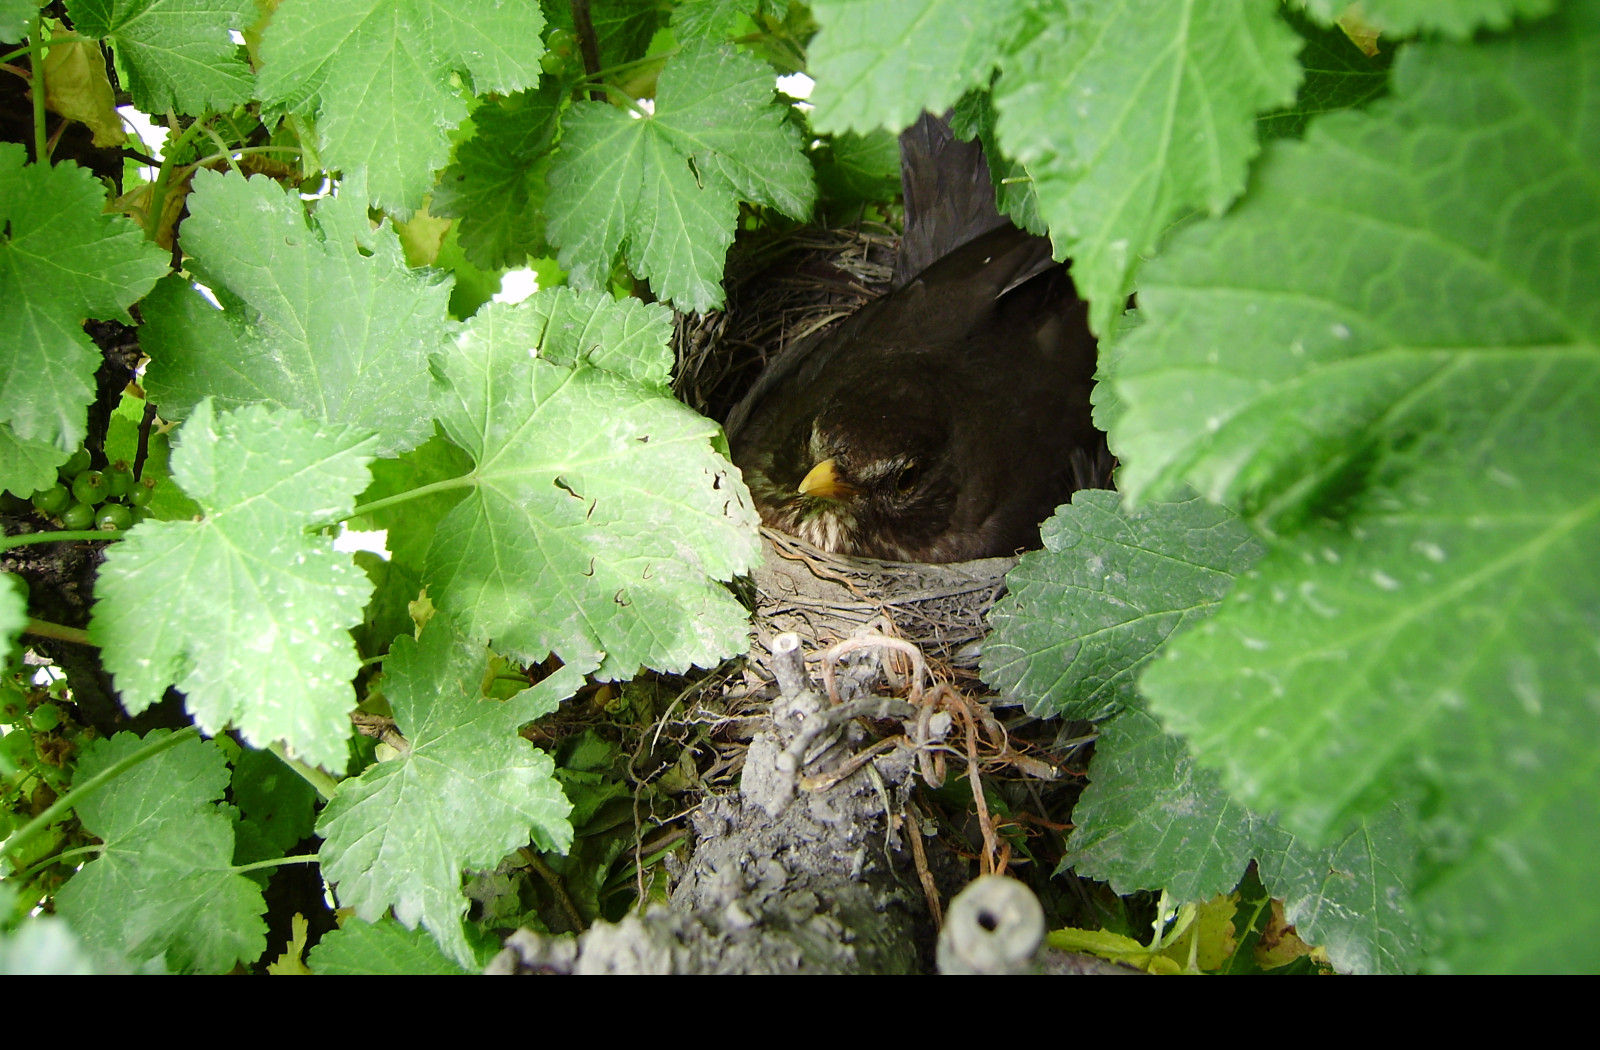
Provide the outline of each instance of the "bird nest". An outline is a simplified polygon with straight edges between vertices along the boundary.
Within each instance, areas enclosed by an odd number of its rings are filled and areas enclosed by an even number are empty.
[[[823,645],[871,631],[914,641],[931,659],[949,666],[975,667],[978,643],[987,633],[985,614],[1004,590],[1004,576],[1016,563],[1016,558],[994,558],[947,564],[887,562],[826,553],[794,537],[763,529],[763,564],[751,575],[755,587],[757,639],[766,648],[778,633],[793,632]]]
[[[722,422],[772,358],[792,344],[832,326],[889,289],[899,237],[888,227],[868,225],[838,229],[809,227],[741,236],[730,251],[726,271],[727,304],[722,312],[677,316],[674,345],[676,355],[675,390],[682,401],[708,416]]]
[[[689,405],[717,420],[723,420],[769,362],[793,343],[836,324],[890,288],[898,237],[887,227],[864,225],[851,228],[807,228],[740,239],[729,256],[726,311],[703,315],[679,315],[675,335],[677,395]],[[1004,577],[1017,559],[995,558],[952,564],[901,563],[830,554],[785,534],[763,528],[763,565],[752,574],[757,641],[761,653],[774,636],[792,631],[821,646],[871,630],[912,640],[933,660],[956,666],[973,666],[978,642],[986,635],[985,614],[1004,590]]]

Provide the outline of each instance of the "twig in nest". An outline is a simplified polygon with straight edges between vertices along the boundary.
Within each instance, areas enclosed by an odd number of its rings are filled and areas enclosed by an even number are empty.
[[[915,866],[922,889],[937,931],[943,929],[943,915],[937,888],[928,865],[925,848],[922,841],[921,814],[915,810],[915,802],[909,807],[913,809],[912,821],[914,825],[909,832]]]
[[[847,575],[831,566],[832,556],[790,535],[763,526],[762,531],[772,542],[777,553],[785,559],[802,562],[819,578],[831,580],[845,586],[862,602],[871,602]]]
[[[909,701],[914,705],[921,705],[924,693],[924,681],[928,674],[926,661],[918,647],[908,641],[876,633],[843,640],[822,653],[822,666],[823,682],[830,702],[837,706],[840,702],[836,682],[836,669],[839,658],[851,652],[872,647],[886,648],[905,654],[911,659],[913,672],[911,677]]]
[[[859,717],[878,719],[890,718],[909,719],[917,717],[920,712],[915,705],[889,697],[867,697],[832,707],[807,717],[785,750],[776,760],[777,769],[787,774],[795,774],[806,765],[808,753],[815,741],[836,727]]]
[[[965,698],[948,684],[940,683],[935,687],[935,699],[939,706],[953,710],[963,721],[966,732],[966,752],[969,783],[984,844],[984,851],[981,868],[983,874],[996,874],[1000,851],[998,840],[982,789],[980,764],[978,758],[976,721]]]
[[[816,777],[802,777],[799,784],[803,789],[814,791],[826,790],[851,775],[878,754],[882,754],[901,746],[903,738],[895,737],[886,737],[866,749],[855,754],[848,760],[835,769]]]
[[[808,790],[823,790],[845,779],[875,757],[899,745],[916,748],[922,780],[932,788],[944,783],[942,729],[936,732],[932,723],[937,712],[948,712],[963,723],[965,741],[964,756],[977,819],[984,845],[980,868],[985,875],[1001,872],[1010,864],[1010,844],[1001,841],[983,791],[979,741],[980,725],[1001,762],[1018,765],[1023,757],[1013,749],[1005,729],[982,704],[971,701],[946,681],[935,681],[930,693],[924,687],[930,677],[926,659],[915,644],[874,632],[840,642],[821,653],[823,686],[832,706],[808,717],[777,762],[780,770],[797,777],[814,743],[835,727],[858,717],[915,719],[915,730],[906,737],[885,738],[825,774],[800,779],[799,784]],[[845,703],[839,697],[836,679],[837,664],[845,654],[867,648],[883,648],[907,656],[911,662],[907,701],[871,696]],[[1030,772],[1055,776],[1055,769],[1029,759]]]

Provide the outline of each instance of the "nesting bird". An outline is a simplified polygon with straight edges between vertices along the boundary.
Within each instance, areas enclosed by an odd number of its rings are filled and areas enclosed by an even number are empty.
[[[977,145],[957,141],[942,121],[926,115],[900,139],[907,216],[893,289],[814,341],[792,347],[772,363],[727,420],[731,448],[765,523],[831,552],[901,561],[948,562],[1008,554],[1038,544],[1038,525],[1076,489],[1102,483],[1108,458],[1103,437],[1092,424],[1089,398],[1096,364],[1096,343],[1065,267],[1052,261],[1049,242],[1012,226],[998,214],[986,164]]]

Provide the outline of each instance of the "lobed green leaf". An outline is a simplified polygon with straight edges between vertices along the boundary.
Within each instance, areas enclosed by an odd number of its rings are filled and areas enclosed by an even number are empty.
[[[1179,739],[1167,734],[1147,712],[1129,708],[1101,726],[1088,786],[1074,809],[1075,829],[1063,862],[1084,875],[1109,882],[1118,894],[1164,889],[1177,901],[1202,901],[1234,888],[1253,859],[1270,894],[1285,901],[1286,915],[1308,942],[1324,946],[1334,967],[1344,973],[1407,973],[1419,966],[1424,935],[1407,895],[1416,873],[1416,829],[1403,807],[1389,806],[1326,847],[1317,848],[1230,798],[1216,772],[1196,764]]]
[[[538,5],[480,0],[320,0],[284,3],[275,10],[263,36],[259,94],[264,102],[280,104],[290,111],[315,117],[324,161],[351,176],[364,169],[370,199],[401,218],[417,208],[449,154],[448,133],[467,117],[467,105],[451,74],[465,73],[477,91],[509,93],[534,85],[539,78],[544,17]]]
[[[1141,682],[1154,710],[1243,802],[1316,841],[1329,843],[1397,797],[1426,799],[1418,905],[1437,922],[1439,968],[1528,969],[1596,966],[1600,911],[1586,891],[1600,835],[1599,757],[1589,744],[1600,732],[1594,595],[1600,592],[1600,465],[1589,452],[1600,440],[1600,201],[1600,130],[1582,101],[1600,92],[1600,4],[1571,4],[1560,17],[1478,45],[1413,45],[1398,60],[1393,98],[1365,113],[1317,121],[1303,143],[1275,143],[1250,198],[1232,218],[1186,231],[1140,291],[1147,323],[1130,336],[1113,372],[1127,410],[1113,436],[1129,491],[1143,498],[1183,481],[1243,509],[1279,539],[1214,618],[1176,642]],[[1545,918],[1515,911],[1530,882],[1567,906]]]
[[[373,923],[352,919],[325,934],[310,951],[308,966],[318,975],[464,975],[470,972],[451,960],[425,931],[408,929],[389,917]]]
[[[661,72],[652,114],[643,117],[600,103],[577,103],[564,122],[562,148],[551,166],[548,237],[560,247],[560,261],[578,288],[605,287],[620,250],[638,274],[649,278],[656,293],[685,310],[704,311],[723,303],[721,280],[724,256],[733,237],[740,199],[771,207],[798,219],[808,213],[816,193],[797,131],[774,100],[773,74],[764,63],[731,49],[702,40],[685,45]]]
[[[811,5],[820,28],[809,50],[809,71],[816,81],[813,121],[819,130],[868,132],[879,126],[895,132],[911,125],[924,110],[942,113],[972,88],[986,88],[1003,53],[1011,47],[1027,5],[1015,0],[977,5],[956,0],[818,0]]]
[[[640,665],[675,670],[714,663],[747,644],[747,614],[720,582],[748,569],[757,555],[756,515],[738,474],[711,446],[718,427],[671,398],[660,384],[669,360],[663,309],[614,303],[601,293],[543,292],[515,307],[493,303],[470,321],[454,352],[439,360],[438,417],[451,440],[475,459],[471,493],[439,522],[428,558],[431,596],[479,639],[492,640],[497,650],[534,661],[553,651],[567,664],[611,678],[631,677]]]
[[[981,668],[985,681],[1021,699],[1030,713],[1096,721],[1138,700],[1133,682],[1168,639],[1212,614],[1239,575],[1260,558],[1262,547],[1227,510],[1196,498],[1129,511],[1119,506],[1118,494],[1084,489],[1042,527],[1044,550],[1026,553],[1007,577],[1007,593],[987,615],[993,631],[984,644]]]
[[[554,80],[548,80],[538,89],[486,104],[474,112],[475,135],[458,148],[456,162],[442,174],[429,205],[429,212],[440,217],[457,217],[461,248],[473,264],[489,269],[518,265],[528,257],[549,254],[545,239],[546,180],[560,112],[561,93]]]
[[[80,327],[85,316],[133,323],[127,307],[144,295],[168,268],[167,256],[124,217],[104,214],[104,189],[88,170],[69,163],[43,167],[26,163],[22,145],[0,142],[0,301],[6,305],[0,312],[0,486],[24,495],[54,482],[53,471],[86,436],[86,408],[94,395],[93,377],[101,356]]]
[[[76,808],[84,828],[104,842],[103,852],[88,863],[55,895],[58,911],[92,948],[114,953],[136,963],[165,957],[166,966],[178,972],[220,973],[257,958],[266,948],[265,904],[258,885],[233,870],[234,835],[231,820],[217,807],[229,780],[226,762],[216,743],[194,739],[172,746],[114,779]],[[73,780],[80,785],[111,765],[171,733],[156,729],[141,739],[127,732],[86,746]]]
[[[570,807],[554,778],[553,761],[517,734],[518,726],[550,711],[581,684],[581,674],[566,669],[506,702],[483,698],[481,686],[488,657],[483,648],[462,638],[440,618],[423,631],[421,641],[398,637],[385,662],[385,692],[408,746],[402,755],[369,768],[359,779],[346,782],[319,819],[323,872],[336,885],[340,901],[368,922],[377,922],[389,908],[405,927],[426,926],[446,954],[464,968],[477,965],[461,924],[469,903],[461,891],[462,869],[494,867],[506,853],[532,840],[539,849],[564,851],[571,843]]]
[[[1504,29],[1516,18],[1532,18],[1550,13],[1556,0],[1363,0],[1358,17],[1365,23],[1386,33],[1404,36],[1420,31],[1435,30],[1456,38],[1463,38],[1480,28]],[[1350,13],[1350,5],[1340,0],[1305,0],[1306,9],[1323,22],[1329,24]]]
[[[352,428],[321,427],[290,410],[253,407],[218,415],[203,401],[184,426],[172,462],[174,477],[207,512],[204,521],[146,521],[109,550],[99,576],[89,631],[128,711],[136,713],[160,699],[169,684],[183,691],[195,722],[212,735],[232,726],[257,747],[282,739],[299,758],[333,769],[344,767],[358,661],[348,629],[359,622],[372,585],[325,537],[306,533],[307,526],[337,520],[350,512],[353,495],[367,485],[372,437]]]
[[[255,0],[68,0],[67,9],[77,34],[109,40],[114,46],[135,105],[145,113],[164,113],[172,109],[198,116],[212,110],[226,110],[252,97],[254,78],[243,52],[230,34],[244,30],[259,16]]]
[[[1093,0],[1067,11],[1065,4],[1046,5],[1047,21],[1008,57],[994,89],[998,139],[1005,152],[1027,168],[1058,254],[1072,259],[1074,282],[1091,305],[1091,328],[1104,334],[1124,304],[1142,259],[1156,250],[1172,221],[1197,209],[1219,214],[1243,190],[1248,163],[1257,152],[1255,113],[1291,102],[1302,73],[1294,58],[1300,39],[1283,25],[1271,0],[1186,0],[1182,2]]]
[[[433,429],[426,411],[429,356],[445,347],[455,327],[446,314],[450,287],[427,272],[408,268],[392,227],[370,225],[360,178],[344,181],[348,191],[321,203],[310,222],[300,198],[270,180],[197,171],[182,234],[192,270],[223,304],[220,310],[177,275],[162,283],[144,302],[143,348],[153,358],[145,385],[170,418],[180,418],[208,396],[222,408],[258,404],[294,408],[317,420],[375,430],[379,454],[401,451],[424,441]]]

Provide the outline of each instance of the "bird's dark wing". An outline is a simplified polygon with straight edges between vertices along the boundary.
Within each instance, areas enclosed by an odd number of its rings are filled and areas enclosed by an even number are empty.
[[[791,347],[771,364],[726,423],[735,458],[765,520],[831,550],[899,560],[953,561],[1006,553],[1038,541],[1037,524],[1074,489],[1074,463],[1103,456],[1103,438],[1091,425],[1089,400],[1096,360],[1095,340],[1065,267],[1052,261],[1050,243],[1000,220],[980,149],[955,139],[944,124],[926,115],[902,140],[909,226],[902,247],[905,270],[915,275],[821,336]]]
[[[783,402],[796,400],[796,391],[811,391],[814,399],[827,396],[828,388],[858,386],[862,370],[879,371],[895,347],[919,350],[948,345],[988,326],[1007,297],[1022,291],[1021,286],[1055,267],[1051,259],[1049,242],[1005,223],[937,260],[903,288],[870,303],[834,327],[791,345],[769,365],[726,420],[725,429],[735,445],[761,441],[761,435],[774,424],[774,416],[813,411],[801,400],[786,413]],[[858,352],[864,346],[877,348],[870,356]]]
[[[988,271],[988,277],[962,294],[964,309],[943,310],[969,318],[981,315],[968,304],[1000,295],[1054,266],[1049,240],[1019,232],[998,211],[988,165],[979,142],[958,140],[946,120],[926,112],[900,136],[902,182],[905,205],[905,228],[897,251],[892,289],[901,289],[941,260],[948,260],[958,249],[995,230],[1011,230],[1000,250],[1010,255],[1012,262]],[[871,303],[843,324],[791,344],[772,360],[724,422],[731,440],[738,436],[769,392],[788,386],[802,365],[814,374],[823,365],[813,354],[820,348],[849,346],[874,321]],[[982,268],[983,254],[967,255],[935,282],[943,287],[942,294]],[[823,358],[830,361],[836,354],[824,351]]]

